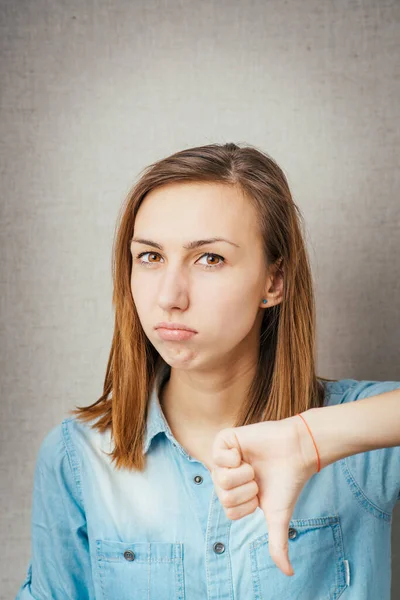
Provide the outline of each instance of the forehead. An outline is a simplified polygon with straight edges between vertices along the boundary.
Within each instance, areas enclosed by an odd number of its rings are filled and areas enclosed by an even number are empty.
[[[239,186],[215,183],[193,182],[180,182],[164,185],[150,191],[146,196],[138,210],[135,222],[135,233],[147,233],[159,230],[165,232],[165,225],[173,226],[175,230],[180,227],[209,234],[210,227],[214,226],[214,235],[220,235],[224,232],[247,228],[254,229],[257,223],[257,216],[254,208]],[[206,226],[208,231],[203,231]]]

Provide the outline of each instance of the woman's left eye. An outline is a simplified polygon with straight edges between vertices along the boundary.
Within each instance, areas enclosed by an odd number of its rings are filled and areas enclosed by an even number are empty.
[[[209,257],[216,258],[220,260],[220,262],[216,264],[203,264],[203,267],[207,269],[213,268],[214,269],[220,267],[224,263],[225,259],[220,255],[213,253],[206,253],[201,256],[199,260],[205,257]],[[160,261],[151,262],[145,261],[140,258],[145,255],[160,256],[158,252],[142,252],[135,257],[139,259],[139,263],[144,265],[149,266],[153,264],[156,264]]]
[[[199,260],[204,257],[211,257],[220,259],[220,262],[217,264],[208,265],[210,264],[202,265],[206,268],[216,268],[222,265],[225,259],[221,256],[216,254],[210,253],[207,253],[202,256]]]

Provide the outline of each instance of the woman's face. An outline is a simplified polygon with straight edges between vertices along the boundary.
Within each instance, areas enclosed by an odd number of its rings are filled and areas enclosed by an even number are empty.
[[[132,260],[131,287],[133,298],[144,332],[152,344],[168,364],[175,368],[206,370],[218,369],[235,361],[245,361],[248,355],[253,360],[255,350],[258,356],[259,334],[264,309],[260,308],[268,282],[264,253],[255,210],[237,187],[211,183],[175,183],[165,185],[149,192],[140,206],[136,217],[133,240],[141,239],[149,241],[145,243],[131,241]],[[188,339],[163,339],[161,330],[155,329],[160,322],[172,322],[186,325],[197,332]],[[183,248],[190,243],[215,237],[224,238],[229,241],[215,241],[188,249]]]

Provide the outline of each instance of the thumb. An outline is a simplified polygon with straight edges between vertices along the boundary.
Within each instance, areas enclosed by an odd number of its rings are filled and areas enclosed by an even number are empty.
[[[281,517],[277,518],[273,516],[267,516],[267,512],[261,501],[260,506],[263,511],[266,518],[268,530],[268,548],[272,559],[279,569],[288,576],[294,576],[294,571],[289,559],[288,544],[288,535],[290,520],[290,516]]]

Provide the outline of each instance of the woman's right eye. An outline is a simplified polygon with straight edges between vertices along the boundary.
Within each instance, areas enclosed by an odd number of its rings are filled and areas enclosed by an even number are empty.
[[[142,264],[146,265],[153,264],[150,262],[141,260],[141,257],[148,254],[155,256],[161,256],[157,253],[153,252],[142,252],[135,257],[138,259],[139,259],[139,263]]]

